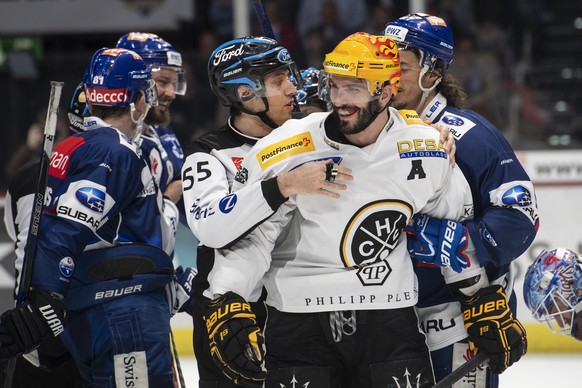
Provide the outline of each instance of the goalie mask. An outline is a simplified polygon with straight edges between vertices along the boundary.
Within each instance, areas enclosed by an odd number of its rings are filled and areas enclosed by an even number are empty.
[[[549,251],[542,251],[529,268],[526,274],[524,284],[524,301],[536,320],[546,324],[553,332],[568,335],[582,341],[582,255],[568,249],[559,248]]]
[[[184,70],[182,68],[182,56],[172,45],[155,34],[138,32],[131,32],[122,36],[117,42],[116,47],[123,48],[134,51],[142,57],[146,64],[153,72],[157,71],[161,68],[167,68],[175,71],[177,76],[174,86],[174,92],[178,95],[185,95],[187,88],[187,83]]]

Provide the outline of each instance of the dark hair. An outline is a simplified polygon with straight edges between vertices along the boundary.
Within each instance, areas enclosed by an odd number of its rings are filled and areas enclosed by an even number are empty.
[[[92,105],[90,109],[91,115],[95,116],[103,120],[111,118],[121,117],[129,112],[129,108],[125,107],[113,107],[96,105]]]
[[[444,73],[441,82],[437,86],[436,90],[442,94],[447,99],[447,104],[459,109],[463,108],[467,95],[459,81],[450,73]],[[437,59],[433,72],[437,72],[443,74],[444,63],[441,59]],[[414,53],[418,60],[421,58],[421,53],[419,48],[409,46],[405,49]]]
[[[459,81],[452,75],[446,72],[437,88],[437,92],[438,90],[446,99],[448,104],[456,108],[463,108],[467,95],[463,89]]]

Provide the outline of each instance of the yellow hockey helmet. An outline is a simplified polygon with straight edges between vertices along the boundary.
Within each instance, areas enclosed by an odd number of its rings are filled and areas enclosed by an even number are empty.
[[[377,36],[362,32],[357,32],[344,39],[335,47],[333,51],[327,54],[323,63],[324,69],[327,74],[333,74],[355,77],[368,80],[370,96],[379,96],[386,82],[392,85],[392,95],[396,96],[401,75],[400,60],[396,43],[385,36]]]

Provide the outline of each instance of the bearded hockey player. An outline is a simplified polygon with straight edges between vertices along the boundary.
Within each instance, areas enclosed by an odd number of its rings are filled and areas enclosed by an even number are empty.
[[[266,387],[279,387],[293,381],[327,387],[361,387],[395,387],[406,382],[427,388],[434,383],[429,353],[414,310],[418,292],[403,229],[414,213],[421,212],[444,218],[461,218],[472,205],[469,187],[458,169],[452,169],[439,142],[439,133],[424,124],[414,111],[397,111],[389,106],[397,92],[401,73],[397,44],[385,37],[356,33],[343,40],[325,59],[321,95],[333,105],[332,113],[314,113],[301,120],[291,120],[256,143],[244,160],[233,187],[246,186],[309,163],[332,160],[323,166],[326,179],[321,185],[343,178],[339,165],[350,169],[354,178],[337,201],[318,196],[294,195],[282,204],[278,211],[245,238],[227,249],[218,249],[215,265],[209,277],[210,286],[205,295],[214,298],[205,311],[213,358],[239,380],[260,384],[263,360],[267,370]],[[263,282],[267,290],[268,318],[265,331],[266,360],[262,349],[263,339],[246,301],[257,284]],[[271,253],[279,237],[286,248]]]
[[[263,37],[245,37],[226,42],[215,49],[208,62],[209,81],[213,92],[225,106],[229,106],[231,114],[224,126],[197,139],[186,148],[187,156],[182,170],[183,194],[188,224],[200,243],[197,249],[197,266],[199,271],[194,282],[195,307],[191,310],[194,328],[193,340],[200,379],[199,384],[200,388],[215,387],[238,387],[231,376],[223,374],[211,358],[202,307],[209,300],[202,295],[208,284],[207,277],[214,264],[214,249],[232,244],[274,213],[287,197],[298,193],[339,197],[337,192],[347,187],[339,181],[322,187],[324,162],[309,164],[290,172],[249,185],[235,193],[231,190],[234,179],[246,154],[257,141],[291,118],[293,99],[299,85],[291,81],[299,75],[295,64],[288,51],[274,40]],[[265,318],[263,299],[258,300],[262,288],[258,286],[257,295],[250,300],[257,323],[261,328]],[[342,169],[348,180],[347,169]]]

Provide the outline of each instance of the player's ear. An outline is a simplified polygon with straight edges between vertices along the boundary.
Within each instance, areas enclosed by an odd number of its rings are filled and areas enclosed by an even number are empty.
[[[237,88],[237,98],[242,102],[248,101],[255,97],[255,93],[253,89],[249,86],[247,85],[242,85]]]
[[[380,94],[381,103],[384,104],[391,100],[392,95],[392,92],[393,88],[397,87],[397,85],[391,85],[387,82],[386,82],[382,89],[381,96]]]

